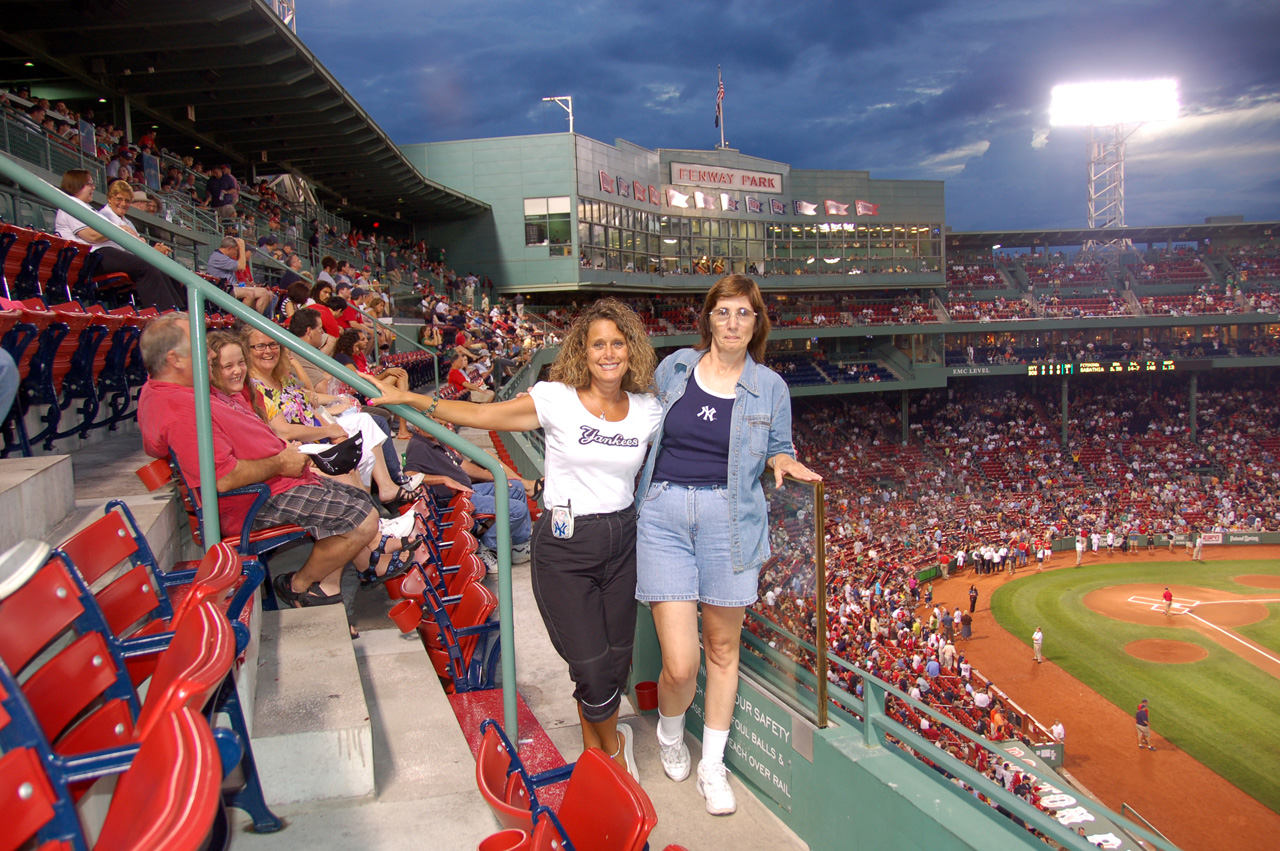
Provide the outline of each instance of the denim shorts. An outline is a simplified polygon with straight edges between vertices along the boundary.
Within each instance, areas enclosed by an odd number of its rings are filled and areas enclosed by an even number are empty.
[[[645,495],[638,522],[636,599],[649,602],[690,601],[725,607],[744,607],[756,602],[759,570],[733,571],[731,556],[728,491],[724,486],[690,486],[654,481]]]

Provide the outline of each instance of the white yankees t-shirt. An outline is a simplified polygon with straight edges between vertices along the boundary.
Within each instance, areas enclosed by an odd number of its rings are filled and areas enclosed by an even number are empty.
[[[607,422],[581,404],[575,388],[556,382],[539,382],[530,389],[540,423],[545,431],[545,479],[544,503],[547,507],[571,504],[574,515],[610,513],[633,505],[635,479],[660,423],[662,406],[653,395],[628,393],[630,411],[621,422]]]

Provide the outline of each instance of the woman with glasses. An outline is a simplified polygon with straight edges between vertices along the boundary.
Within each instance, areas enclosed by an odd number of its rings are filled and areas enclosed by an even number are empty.
[[[356,469],[364,486],[369,489],[376,485],[378,498],[385,504],[397,507],[411,502],[415,495],[397,484],[390,473],[380,447],[387,437],[369,414],[358,411],[351,398],[308,391],[294,374],[290,359],[282,356],[279,344],[256,329],[247,329],[242,338],[249,355],[249,372],[253,386],[262,392],[268,423],[281,439],[312,443],[328,440],[339,442],[357,433],[362,435],[361,457]]]
[[[121,247],[71,214],[59,210],[55,222],[56,234],[63,238],[89,244],[91,251],[99,255],[99,272],[104,273],[125,273],[135,284],[137,307],[155,306],[158,310],[183,309],[186,300],[178,283],[145,261]],[[125,217],[133,201],[133,187],[126,181],[118,180],[111,183],[107,192],[107,203],[97,213],[136,238],[142,239],[133,224]],[[82,169],[73,169],[64,173],[61,183],[61,189],[89,211],[95,185],[89,171]],[[168,246],[158,242],[153,247],[167,255],[172,253]]]
[[[700,662],[698,612],[701,605],[701,642],[707,656],[703,748],[697,783],[711,815],[734,813],[736,804],[723,761],[737,692],[739,643],[745,608],[756,601],[759,570],[769,555],[766,504],[760,477],[768,469],[779,487],[787,475],[807,482],[821,479],[794,458],[789,392],[784,380],[763,364],[770,324],[758,286],[749,277],[732,275],[720,279],[708,292],[697,324],[701,339],[696,347],[677,351],[662,361],[654,375],[664,417],[637,486],[637,600],[650,602],[664,665],[658,686],[659,711],[658,736],[663,771],[673,780],[682,781],[690,774],[691,758],[684,741],[685,713],[693,701]]]

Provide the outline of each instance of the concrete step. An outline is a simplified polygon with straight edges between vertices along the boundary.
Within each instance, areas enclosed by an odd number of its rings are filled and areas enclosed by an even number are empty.
[[[43,539],[75,509],[75,498],[73,466],[70,457],[63,455],[29,458],[13,458],[0,460],[0,551],[6,550],[23,539],[32,538]]]
[[[322,754],[319,747],[281,759],[273,756],[268,766],[267,717],[277,705],[268,693],[273,687],[269,661],[260,670],[262,695],[257,708],[259,727],[253,738],[264,787],[275,812],[286,820],[286,830],[261,836],[243,830],[249,819],[235,810],[232,846],[235,851],[259,848],[286,851],[321,851],[325,849],[427,847],[442,849],[472,849],[499,827],[475,787],[473,758],[421,643],[402,639],[396,629],[361,627],[361,638],[350,641],[341,606],[286,612],[285,616],[329,614],[314,621],[314,629],[325,629],[332,640],[317,642],[297,674],[310,680],[314,696],[301,703],[310,707],[314,701],[337,704],[348,699],[349,678],[344,672],[338,685],[334,668],[357,667],[370,738],[365,740],[361,754],[370,758],[372,784],[364,797],[301,800],[299,775],[357,773],[354,758],[341,748],[331,747]],[[264,630],[264,660],[274,654],[273,643],[292,645],[298,635],[287,627],[278,641],[272,639],[270,626]],[[348,645],[340,666],[328,655],[341,656],[337,644]],[[311,731],[308,746],[322,740],[322,734]],[[335,714],[326,704],[314,713]],[[277,619],[277,613],[267,613],[268,620]]]
[[[306,609],[290,609],[263,613],[252,734],[255,754],[268,803],[275,804],[369,797],[375,792],[371,721],[347,628],[345,613],[340,605]]]

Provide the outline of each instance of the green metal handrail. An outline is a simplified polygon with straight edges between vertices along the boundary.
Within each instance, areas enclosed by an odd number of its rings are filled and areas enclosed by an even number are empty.
[[[194,396],[206,546],[212,546],[222,540],[218,510],[217,477],[213,460],[210,389],[205,338],[205,303],[211,302],[277,342],[283,347],[339,379],[366,396],[377,397],[381,393],[371,382],[275,325],[228,294],[91,210],[87,211],[61,191],[5,157],[0,157],[0,174],[59,210],[63,210],[187,287],[194,380]],[[396,405],[388,408],[493,474],[495,486],[495,526],[498,538],[500,642],[503,684],[504,725],[512,741],[518,741],[510,543],[510,523],[507,475],[497,459],[408,406]]]

